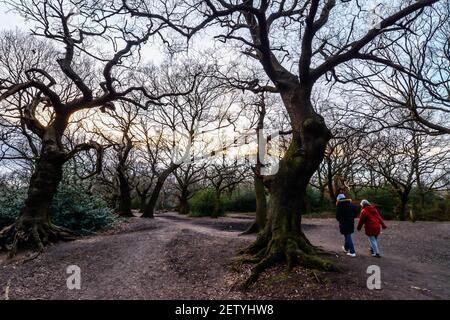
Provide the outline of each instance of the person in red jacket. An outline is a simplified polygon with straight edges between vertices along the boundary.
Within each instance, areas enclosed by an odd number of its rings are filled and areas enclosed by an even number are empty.
[[[366,234],[369,238],[370,246],[370,251],[372,252],[372,256],[377,257],[381,257],[377,241],[378,236],[381,232],[381,228],[385,229],[387,227],[384,222],[376,207],[370,204],[369,201],[365,199],[361,201],[361,206],[362,208],[357,228],[359,232],[364,224]]]

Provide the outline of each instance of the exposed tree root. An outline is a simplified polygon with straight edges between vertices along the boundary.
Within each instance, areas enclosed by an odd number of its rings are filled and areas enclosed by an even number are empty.
[[[56,226],[48,222],[32,220],[23,220],[19,218],[16,222],[11,225],[6,227],[0,231],[0,249],[5,249],[9,252],[8,257],[10,259],[14,257],[20,248],[31,248],[35,250],[39,253],[41,253],[46,245],[60,241],[67,241],[74,240],[78,237],[74,233],[67,229],[59,226]],[[38,256],[30,258],[33,259]]]
[[[235,259],[235,267],[244,263],[256,263],[251,270],[250,275],[240,287],[245,290],[256,281],[261,273],[278,262],[286,262],[288,271],[291,271],[293,267],[300,265],[308,268],[326,271],[340,271],[340,269],[330,261],[322,257],[323,251],[313,246],[303,234],[299,235],[283,237],[270,237],[260,234],[255,242],[240,252],[240,256]]]
[[[262,259],[255,256],[252,256],[240,255],[236,257],[235,257],[232,262],[231,265],[231,269],[235,271],[238,271],[243,264],[250,263],[257,263]]]

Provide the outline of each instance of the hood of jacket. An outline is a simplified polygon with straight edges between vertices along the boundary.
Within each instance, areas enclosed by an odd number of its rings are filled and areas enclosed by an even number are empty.
[[[376,214],[377,212],[376,207],[374,205],[371,205],[367,206],[363,209],[365,210],[369,213],[372,214]]]

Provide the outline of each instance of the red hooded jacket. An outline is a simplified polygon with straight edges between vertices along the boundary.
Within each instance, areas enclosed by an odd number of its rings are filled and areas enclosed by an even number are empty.
[[[381,216],[373,204],[362,208],[357,228],[359,232],[364,224],[366,236],[376,236],[380,234],[381,225],[383,229],[387,228]]]

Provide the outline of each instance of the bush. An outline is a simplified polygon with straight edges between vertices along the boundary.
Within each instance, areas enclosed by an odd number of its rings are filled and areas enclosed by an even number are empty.
[[[16,187],[8,186],[5,183],[0,186],[0,230],[4,227],[13,223],[18,215],[23,205],[26,193],[26,189]]]
[[[442,221],[450,221],[450,195],[443,195],[436,192],[427,192],[424,196],[424,205],[422,208],[420,201],[420,196],[418,190],[413,190],[411,194],[410,199],[411,206],[414,216],[415,220]]]
[[[224,199],[224,210],[232,212],[256,212],[256,195],[254,189],[245,189],[247,190],[242,190],[238,192],[234,192],[230,197]]]
[[[308,185],[306,192],[306,212],[307,214],[314,213],[320,213],[326,211],[334,211],[335,208],[331,206],[331,202],[328,196],[323,198],[325,199],[321,199],[320,191],[316,188],[309,186]]]
[[[71,184],[64,180],[60,186],[50,207],[50,214],[52,222],[56,224],[67,228],[81,235],[91,234],[97,231],[106,229],[112,226],[117,220],[113,213],[104,200],[97,196],[88,194],[87,188],[79,184]],[[14,222],[23,206],[27,190],[25,187],[19,188],[14,188],[3,184],[0,188],[0,228],[1,228]]]
[[[110,228],[118,220],[113,214],[113,210],[109,208],[104,200],[97,196],[88,194],[86,189],[79,185],[66,185],[62,184],[58,190],[58,192],[50,208],[52,220],[55,224],[63,226],[83,235],[91,234],[97,231]]]
[[[396,217],[394,210],[398,202],[396,195],[388,188],[367,188],[358,192],[358,199],[367,199],[368,201],[376,206],[383,218],[388,220],[393,219]]]
[[[215,209],[216,193],[214,189],[210,188],[205,189],[200,191],[195,194],[190,200],[191,210],[190,216],[196,217],[209,216],[213,216],[214,210]],[[223,203],[221,203],[221,209],[218,215],[223,215],[224,213],[223,207]]]

